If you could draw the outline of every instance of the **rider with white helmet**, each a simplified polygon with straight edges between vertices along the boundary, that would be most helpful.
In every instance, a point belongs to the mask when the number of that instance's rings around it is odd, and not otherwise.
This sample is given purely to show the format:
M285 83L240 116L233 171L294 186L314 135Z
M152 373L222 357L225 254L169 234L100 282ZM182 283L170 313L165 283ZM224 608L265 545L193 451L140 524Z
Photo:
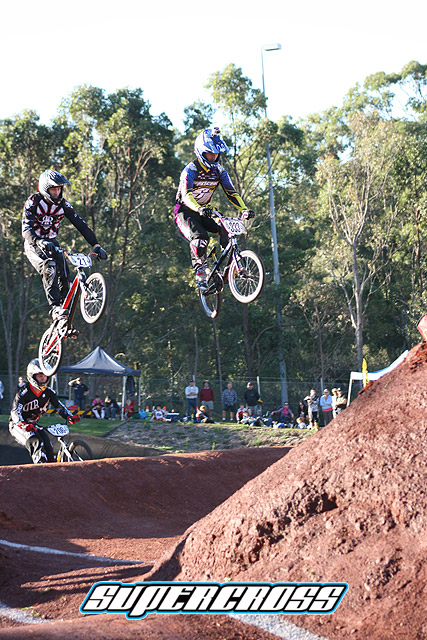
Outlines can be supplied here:
M58 414L72 424L79 421L79 417L72 414L59 400L54 390L47 385L48 378L43 372L37 358L30 361L27 367L27 381L18 391L13 401L9 421L9 431L16 441L27 448L34 463L55 462L52 446L47 433L37 426L38 419L48 410L50 403L55 408Z
M99 259L106 259L107 255L104 249L100 246L94 233L83 219L78 216L71 204L63 198L63 186L71 183L63 175L54 170L45 170L39 178L39 192L29 197L24 206L22 225L22 233L24 240L24 250L31 264L41 274L45 292L53 317L60 317L63 313L61 306L68 292L68 269L63 256L55 250L60 246L57 240L59 227L64 216L75 226L93 248Z
M220 184L228 199L241 213L246 212L246 217L253 217L253 212L247 209L241 197L237 192L226 170L220 163L220 155L228 153L228 147L222 138L218 127L204 129L197 137L194 146L196 159L188 164L181 173L180 182L176 197L176 205L174 210L176 223L181 232L190 242L190 248L192 263L195 270L197 286L202 289L206 287L206 255L209 238L208 232L219 234L222 248L228 244L228 236L223 227L215 222L211 217L212 210L209 206L213 194Z

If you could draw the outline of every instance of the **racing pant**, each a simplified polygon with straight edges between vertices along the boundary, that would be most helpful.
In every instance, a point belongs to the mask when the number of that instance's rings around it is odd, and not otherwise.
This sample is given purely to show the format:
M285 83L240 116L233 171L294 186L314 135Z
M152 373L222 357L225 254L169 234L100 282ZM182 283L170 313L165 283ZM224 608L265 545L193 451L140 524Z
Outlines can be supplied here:
M197 270L201 267L206 266L206 257L209 238L208 232L213 233L220 236L220 243L223 250L227 245L229 240L228 235L224 227L213 220L214 219L202 216L197 212L190 209L182 204L177 204L175 208L175 221L180 231L190 243L190 251L193 268Z
M43 429L37 429L35 432L27 431L16 424L17 423L9 422L9 431L13 438L20 444L26 447L34 463L55 462L55 457L48 433Z
M48 302L50 306L60 306L65 299L69 288L69 270L65 260L65 256L61 253L55 252L51 255L46 253L36 245L32 245L25 240L24 247L25 254L32 265L42 277L43 286ZM48 240L59 247L59 243L54 239Z

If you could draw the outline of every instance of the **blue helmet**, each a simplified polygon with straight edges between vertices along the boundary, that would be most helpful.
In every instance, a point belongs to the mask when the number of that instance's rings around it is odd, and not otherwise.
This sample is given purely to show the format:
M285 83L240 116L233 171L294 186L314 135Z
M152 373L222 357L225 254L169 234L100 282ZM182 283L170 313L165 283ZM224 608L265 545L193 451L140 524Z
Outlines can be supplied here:
M217 166L218 164L218 158L215 162L210 162L205 158L204 153L208 152L216 154L227 153L229 149L220 135L220 129L216 127L206 129L199 134L195 141L194 148L197 158L204 168L208 170Z
M71 184L63 175L58 172L54 170L45 170L41 175L39 179L39 190L43 197L50 202L55 204L59 203L62 199L62 188L64 184ZM60 197L55 199L50 195L48 189L52 187L57 187L57 185L61 187Z

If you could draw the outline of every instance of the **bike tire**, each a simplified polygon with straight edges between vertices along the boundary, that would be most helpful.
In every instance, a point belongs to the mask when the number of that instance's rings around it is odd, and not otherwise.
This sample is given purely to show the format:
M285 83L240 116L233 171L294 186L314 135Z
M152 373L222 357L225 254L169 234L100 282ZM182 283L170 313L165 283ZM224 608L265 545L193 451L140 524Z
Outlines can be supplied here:
M62 339L55 329L53 333L50 328L45 331L39 343L39 357L40 367L44 374L49 377L55 375L60 365L63 353L63 348Z
M69 448L70 453L72 457L73 461L81 461L93 459L93 453L91 449L87 443L82 440L75 440L70 443Z
M80 300L81 313L84 319L87 323L92 324L98 321L102 315L105 309L107 289L105 279L101 273L93 273L87 278Z
M250 250L244 250L237 253L230 266L228 276L228 281L232 295L240 302L245 303L249 303L258 298L263 289L265 281L265 271L263 263L256 253Z
M217 281L217 285L218 289L216 292L205 294L203 290L199 290L199 296L202 307L205 313L209 318L214 319L217 317L221 309L222 301L222 292L223 284L222 279L218 274L216 275ZM209 286L211 283L208 279Z

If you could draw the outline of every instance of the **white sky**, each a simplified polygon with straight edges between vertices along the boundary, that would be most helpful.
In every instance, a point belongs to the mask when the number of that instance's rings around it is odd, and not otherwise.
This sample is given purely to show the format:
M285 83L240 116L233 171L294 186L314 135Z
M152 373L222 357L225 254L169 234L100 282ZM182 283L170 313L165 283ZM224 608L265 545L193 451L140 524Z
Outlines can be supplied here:
M68 96L75 86L85 83L104 88L108 93L123 87L141 87L154 115L165 112L177 128L182 130L183 109L198 99L209 100L209 95L204 88L209 75L232 63L240 67L256 88L262 88L261 47L267 43L282 43L282 50L264 53L265 78L269 118L276 120L286 114L296 119L341 103L343 96L356 82L362 83L366 76L377 71L397 72L411 60L427 63L426 39L427 7L425 0L409 0L397 3L392 0L298 0L265 0L253 4L247 0L202 3L161 0L150 2L119 0L110 6L103 0L75 0L63 3L45 3L23 0L3 4L0 14L0 118L11 117L27 108L35 109L46 124L55 114L62 98Z

